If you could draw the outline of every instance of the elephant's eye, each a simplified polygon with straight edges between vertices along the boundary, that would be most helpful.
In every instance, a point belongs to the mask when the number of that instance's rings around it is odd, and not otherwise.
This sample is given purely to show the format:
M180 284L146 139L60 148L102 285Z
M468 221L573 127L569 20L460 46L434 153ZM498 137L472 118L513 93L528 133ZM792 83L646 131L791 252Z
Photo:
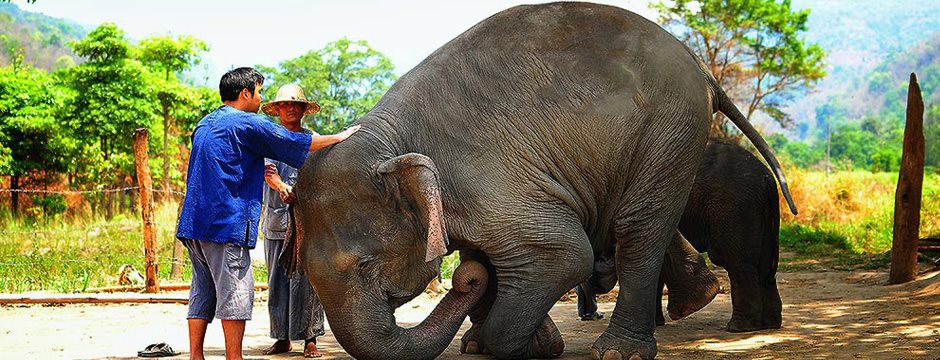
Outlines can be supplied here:
M373 279L377 275L374 268L377 263L377 258L373 256L363 256L359 261L357 265L357 272L361 278L368 279Z

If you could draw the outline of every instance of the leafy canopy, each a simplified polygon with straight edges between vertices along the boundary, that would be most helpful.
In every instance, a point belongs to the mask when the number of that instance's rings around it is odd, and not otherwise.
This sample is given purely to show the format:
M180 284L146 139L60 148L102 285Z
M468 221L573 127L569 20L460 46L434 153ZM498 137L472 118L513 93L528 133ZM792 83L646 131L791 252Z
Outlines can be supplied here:
M390 87L396 78L391 60L381 53L370 47L366 41L353 41L345 38L327 44L324 48L306 53L296 58L281 62L277 69L263 66L257 66L270 80L270 85L266 85L265 99L274 99L278 87L288 83L295 83L302 87L309 98L316 100L322 110L305 121L320 133L335 133L366 114Z
M736 103L745 105L743 113L750 119L756 112L761 112L785 127L792 124L792 119L783 111L783 107L795 95L809 89L825 75L823 58L825 54L820 46L806 42L800 37L806 32L809 10L794 11L789 0L675 0L667 2L660 1L651 5L661 14L659 21L663 24L700 56L722 87ZM717 117L711 122L710 136L728 136L730 129L721 117Z

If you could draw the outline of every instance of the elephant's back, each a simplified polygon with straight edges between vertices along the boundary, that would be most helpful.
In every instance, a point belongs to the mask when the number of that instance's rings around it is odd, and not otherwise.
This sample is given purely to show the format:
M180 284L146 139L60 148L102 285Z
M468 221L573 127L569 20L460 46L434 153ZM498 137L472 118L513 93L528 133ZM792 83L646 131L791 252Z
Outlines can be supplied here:
M642 107L674 103L681 97L691 105L706 109L705 80L698 62L683 44L656 24L630 11L610 6L586 3L549 3L551 4L515 6L485 19L440 48L396 82L376 108L396 113L403 126L461 136L465 133L524 126L557 127L599 126L616 127L617 120L631 119Z

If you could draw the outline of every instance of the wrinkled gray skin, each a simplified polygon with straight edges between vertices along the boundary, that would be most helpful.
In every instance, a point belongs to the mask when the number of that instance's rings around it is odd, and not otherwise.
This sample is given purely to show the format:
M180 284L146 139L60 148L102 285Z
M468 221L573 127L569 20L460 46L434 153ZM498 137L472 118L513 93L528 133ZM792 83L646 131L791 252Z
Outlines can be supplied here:
M731 332L741 332L780 328L782 304L775 281L779 252L779 202L776 182L764 164L748 151L735 144L711 141L707 146L703 160L693 184L685 210L677 228L698 252L707 252L713 263L726 269L730 278L733 312L726 329ZM664 321L661 309L661 301L658 302L657 322ZM665 285L670 285L670 308L673 302L671 281L667 280ZM672 282L683 282L685 279L673 279ZM685 283L678 287L689 287Z
M591 274L594 253L616 242L621 290L609 327L593 345L594 357L652 358L656 355L654 301L664 251L679 220L705 145L708 119L717 109L729 116L765 155L771 152L685 46L657 25L621 8L581 3L555 3L514 7L490 17L443 46L397 81L371 112L358 121L362 129L345 141L309 157L295 186L301 262L319 294L336 338L351 355L365 359L432 359L445 350L468 310L474 325L462 340L464 352L487 352L500 358L558 357L565 346L547 313L557 298ZM481 301L476 299L473 288L436 307L430 319L406 330L394 323L394 309L420 294L439 270L442 238L449 239L446 251L460 250L465 260L476 259L486 267L491 280Z

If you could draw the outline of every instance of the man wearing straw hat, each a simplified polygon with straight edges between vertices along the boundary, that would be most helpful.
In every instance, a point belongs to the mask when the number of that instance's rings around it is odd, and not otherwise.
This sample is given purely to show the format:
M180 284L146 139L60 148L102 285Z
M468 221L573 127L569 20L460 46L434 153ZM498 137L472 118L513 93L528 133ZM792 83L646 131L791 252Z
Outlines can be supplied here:
M278 262L278 257L281 252L289 223L287 206L294 198L292 187L296 182L298 170L286 163L275 160L265 159L265 181L268 185L263 194L265 215L263 220L265 257L268 273L268 310L270 318L270 336L277 341L271 346L263 351L264 356L291 351L291 340L305 340L303 356L310 358L322 356L316 346L316 337L324 335L324 312L318 297L305 277L301 274L290 275ZM279 117L280 124L292 132L314 134L311 130L302 128L301 119L305 116L317 113L320 109L317 103L306 98L301 87L293 84L288 84L280 87L274 100L261 107L265 114Z
M192 148L187 177L187 187L176 235L188 249L192 267L192 278L187 316L191 359L204 359L204 341L209 322L216 318L220 319L225 340L226 359L242 360L242 343L246 322L251 318L254 295L254 284L249 250L255 247L261 210L264 164L264 158L276 159L301 168L309 153L344 140L359 129L355 126L339 134L323 136L292 132L257 113L261 103L261 88L264 78L256 69L243 67L229 71L221 77L219 88L221 100L224 104L200 120L192 134Z

